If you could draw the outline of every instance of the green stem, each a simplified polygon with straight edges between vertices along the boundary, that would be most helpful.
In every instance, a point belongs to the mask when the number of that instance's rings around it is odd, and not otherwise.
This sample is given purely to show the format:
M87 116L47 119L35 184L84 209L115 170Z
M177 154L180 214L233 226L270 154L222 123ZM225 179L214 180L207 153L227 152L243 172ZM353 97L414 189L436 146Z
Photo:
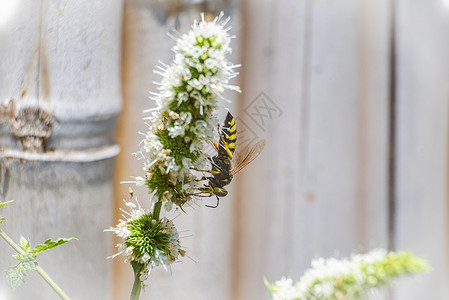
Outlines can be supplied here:
M142 287L142 284L140 278L140 273L142 270L144 266L140 264L137 264L131 263L132 266L134 271L134 282L131 294L130 300L138 300L139 298Z
M158 220L159 220L160 213L162 205L162 201L159 201L155 203L153 210L153 219Z
M25 251L16 244L1 228L0 231L0 236L15 250L19 253L21 254L25 254Z
M49 276L40 266L37 266L35 270L39 273L39 274L50 286L61 298L61 299L68 300L70 299L62 290ZM23 255L27 253L11 239L4 231L0 229L0 235L14 250Z
M39 274L50 286L61 298L61 299L68 300L70 299L64 292L49 276L39 265L38 267L37 265L36 270Z

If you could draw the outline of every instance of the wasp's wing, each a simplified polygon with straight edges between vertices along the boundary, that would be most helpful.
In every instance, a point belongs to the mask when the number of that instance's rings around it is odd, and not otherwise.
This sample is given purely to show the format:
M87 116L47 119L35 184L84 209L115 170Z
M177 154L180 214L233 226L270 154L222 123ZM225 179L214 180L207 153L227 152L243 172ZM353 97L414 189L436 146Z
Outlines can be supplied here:
M246 147L241 151L236 159L235 166L231 171L231 174L234 175L242 169L256 158L261 152L264 149L266 142L265 140L262 140L257 143Z

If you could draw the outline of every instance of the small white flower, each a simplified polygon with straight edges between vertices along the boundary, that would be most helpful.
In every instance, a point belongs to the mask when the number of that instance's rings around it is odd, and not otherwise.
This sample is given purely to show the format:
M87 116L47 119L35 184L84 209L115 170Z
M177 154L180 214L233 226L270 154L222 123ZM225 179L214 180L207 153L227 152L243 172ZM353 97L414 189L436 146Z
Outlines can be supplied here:
M217 62L216 60L212 58L209 58L205 60L205 64L206 68L211 69L215 68L216 66L217 68Z
M126 255L124 256L130 257L133 253L134 247L130 246L131 247L127 247L124 253Z
M144 253L144 254L141 258L141 263L145 264L149 262L148 261L152 258L151 257L148 253Z
M175 120L179 118L179 114L173 111L170 111L169 114L170 117Z
M135 209L136 207L136 205L134 203L130 202L126 202L126 204L125 205L132 209Z
M169 133L168 133L171 138L174 138L178 136L184 136L185 132L185 127L181 125L177 122L175 122L174 126L167 128L167 129Z
M296 287L293 284L293 283L292 279L284 277L274 283L276 291L272 296L272 300L288 300L293 299L298 295L298 291Z

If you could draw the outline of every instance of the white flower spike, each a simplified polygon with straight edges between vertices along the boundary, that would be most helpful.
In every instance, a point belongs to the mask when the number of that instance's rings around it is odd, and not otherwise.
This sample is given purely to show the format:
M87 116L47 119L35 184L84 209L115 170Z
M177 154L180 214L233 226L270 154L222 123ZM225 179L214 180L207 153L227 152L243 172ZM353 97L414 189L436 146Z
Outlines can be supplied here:
M145 119L151 120L150 130L144 135L142 150L135 154L140 158L145 157L144 169L147 175L135 178L135 184L145 184L154 196L153 201L165 201L166 208L171 208L173 204L180 206L192 199L191 195L197 191L198 185L197 178L191 171L192 167L198 169L207 164L207 156L203 151L204 145L210 144L214 137L217 121L214 114L218 106L218 99L222 98L222 94L225 89L240 91L238 87L229 84L230 79L239 74L233 70L238 66L232 64L226 59L226 55L231 53L230 43L231 37L228 33L230 27L225 27L229 20L220 14L213 22L206 22L203 15L200 22L195 22L190 31L176 39L176 44L173 48L175 55L174 62L170 65L161 63L154 72L162 76L157 93L151 93L151 97L156 103L157 109L146 110L151 115Z

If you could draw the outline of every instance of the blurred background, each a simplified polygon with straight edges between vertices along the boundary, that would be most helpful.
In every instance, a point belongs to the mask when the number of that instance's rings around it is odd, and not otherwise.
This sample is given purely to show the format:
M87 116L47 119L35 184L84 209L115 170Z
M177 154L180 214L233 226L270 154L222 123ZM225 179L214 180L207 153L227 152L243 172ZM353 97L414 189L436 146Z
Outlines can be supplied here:
M119 183L143 174L142 163L130 154L140 148L141 132L147 132L141 111L155 106L147 97L161 78L152 71L159 62L172 63L174 42L166 33L174 30L184 34L202 11L214 15L221 11L232 17L232 63L241 63L240 74L233 82L241 87L243 93L226 92L225 97L232 100L232 104L224 103L219 115L224 116L227 106L236 118L240 142L251 143L266 138L267 146L259 157L236 176L229 187L230 193L216 209L205 208L205 204L215 205L215 198L203 198L175 219L188 255L168 273L161 268L154 270L140 299L269 299L262 277L272 282L286 275L298 280L314 258L334 256L341 257L379 247L395 250L409 250L430 262L431 274L400 280L394 289L372 298L395 300L449 299L449 175L449 0L240 0L78 0L17 0L0 2L0 89L1 197L17 200L1 212L8 220L1 226L17 241L22 234L38 244L48 237L75 236L80 239L39 257L38 261L73 299L128 299L133 281L132 268L120 258L105 260L116 251L111 235L102 230L116 224L121 215L120 209L130 186L141 203L148 197L146 189ZM28 154L19 143L23 136L11 133L10 124L21 117L7 109L14 102L19 113L24 107L33 107L38 120L42 109L54 116L53 129L43 152ZM0 281L0 299L57 299L41 279L31 273L26 284L14 294ZM0 268L5 269L14 262L11 248L0 242Z

